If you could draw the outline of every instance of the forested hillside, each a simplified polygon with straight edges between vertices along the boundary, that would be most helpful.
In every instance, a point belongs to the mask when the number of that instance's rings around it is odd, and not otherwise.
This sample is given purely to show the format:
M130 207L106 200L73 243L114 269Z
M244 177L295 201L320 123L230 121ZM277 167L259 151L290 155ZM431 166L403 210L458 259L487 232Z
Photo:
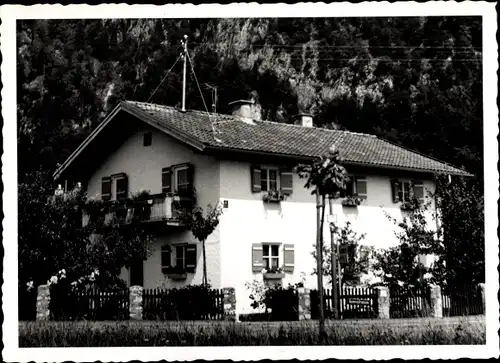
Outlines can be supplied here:
M34 20L18 22L18 53L17 74L19 173L20 180L39 168L52 172L100 122L106 114L122 99L146 101L179 56L181 38L185 34L189 35L188 48L200 86L208 83L218 88L217 112L228 112L227 104L236 99L254 96L261 105L263 119L285 122L298 111L313 112L317 125L375 134L467 169L482 178L482 64L481 18L467 17L428 17L422 18L212 19L174 20ZM179 61L149 102L176 106L181 102L182 65ZM191 72L187 89L187 109L205 109ZM202 87L209 109L212 103L212 90Z

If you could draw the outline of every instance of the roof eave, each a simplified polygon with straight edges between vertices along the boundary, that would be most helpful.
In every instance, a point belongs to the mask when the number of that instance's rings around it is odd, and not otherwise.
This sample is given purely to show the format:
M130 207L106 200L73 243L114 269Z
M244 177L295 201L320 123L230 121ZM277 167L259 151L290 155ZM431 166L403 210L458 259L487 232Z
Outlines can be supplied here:
M371 163L367 163L351 161L344 161L344 165L361 166L393 170L398 170L412 172L433 174L455 175L469 177L474 177L474 175L461 170L451 171L447 171L415 168L396 166ZM269 155L306 162L314 160L317 156L312 156L278 153L274 153L262 151L258 151L234 148L211 146L205 146L205 152L217 151L222 152L237 152L243 154L252 155L269 156Z
M122 110L134 116L153 127L169 135L178 140L191 146L200 151L204 151L204 147L203 143L184 133L162 124L158 123L155 118L147 113L142 111L137 108L122 101L113 110L90 134L66 160L56 170L53 174L53 180L57 181L68 167L104 128Z

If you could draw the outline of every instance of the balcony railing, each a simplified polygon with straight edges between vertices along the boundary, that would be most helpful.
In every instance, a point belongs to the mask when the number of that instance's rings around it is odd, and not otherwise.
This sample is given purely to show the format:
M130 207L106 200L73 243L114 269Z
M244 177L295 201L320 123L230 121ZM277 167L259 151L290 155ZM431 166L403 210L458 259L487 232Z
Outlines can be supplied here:
M183 212L191 209L193 200L191 198L181 197L175 195L162 193L145 197L139 201L129 202L114 201L109 207L109 211L104 216L104 224L108 225L114 220L121 224L129 224L133 222L164 222L171 225L182 225L181 216ZM88 224L88 216L84 216L84 225Z

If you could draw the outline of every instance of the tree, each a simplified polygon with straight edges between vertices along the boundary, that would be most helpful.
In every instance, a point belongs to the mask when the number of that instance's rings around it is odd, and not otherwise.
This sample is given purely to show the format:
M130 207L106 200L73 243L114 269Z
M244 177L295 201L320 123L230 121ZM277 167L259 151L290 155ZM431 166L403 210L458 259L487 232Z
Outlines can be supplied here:
M456 178L449 184L447 178L439 177L437 183L436 202L440 215L440 232L442 236L441 240L431 246L431 252L438 256L433 272L439 280L451 286L470 285L484 283L485 277L484 196L473 182L462 177Z
M358 285L362 275L368 272L369 258L367 253L361 253L360 248L360 243L365 237L364 233L360 235L351 229L351 224L349 221L341 228L335 224L333 227L333 232L336 243L342 246L346 246L348 251L348 263L342 267L342 282L347 284ZM332 260L333 262L331 246L327 244L323 244L323 253L324 258L322 271L324 276L328 276L330 279L330 283L334 284L330 272L332 268ZM312 253L313 257L317 259L316 245ZM317 273L316 268L313 273Z
M104 225L104 216L109 210L110 204L100 200L87 199L86 194L81 188L77 187L68 192L55 194L50 184L50 174L41 172L31 175L27 182L19 184L19 282L23 285L37 286L51 280L55 276L63 276L67 281L82 282L88 276L98 270L95 281L104 288L121 283L118 277L120 268L129 264L135 258L146 258L150 250L150 245L155 236L136 220L124 226L116 217L108 224ZM83 215L89 215L89 223L83 225Z
M206 250L205 243L207 239L213 232L219 223L219 219L222 213L222 208L219 203L214 207L210 204L208 204L205 214L203 208L196 206L190 211L182 215L181 219L194 236L202 243L203 263L203 285L208 287L206 259Z
M436 192L429 195L436 202L436 208L431 211L431 202L421 206L414 199L412 208L401 222L389 217L400 229L395 233L400 243L395 247L377 253L377 261L374 267L382 272L382 279L387 284L393 284L419 286L430 282L442 285L460 286L471 285L484 282L484 260L484 204L483 197L474 185L463 178L457 178L451 185L445 176L438 176ZM435 256L435 262L425 267L418 257L422 255L428 255ZM432 216L433 222L429 224L428 216ZM438 220L437 229L434 221Z
M323 289L322 277L323 257L323 236L325 208L325 200L327 195L334 199L346 188L346 184L349 179L345 168L341 165L342 161L338 151L333 144L326 155L316 159L310 164L299 164L296 168L299 177L306 180L305 189L313 188L311 194L316 195L317 218L318 226L317 231L316 258L317 262L318 290L320 305L320 334L324 333ZM334 302L338 301L334 297ZM336 294L336 288L333 293Z

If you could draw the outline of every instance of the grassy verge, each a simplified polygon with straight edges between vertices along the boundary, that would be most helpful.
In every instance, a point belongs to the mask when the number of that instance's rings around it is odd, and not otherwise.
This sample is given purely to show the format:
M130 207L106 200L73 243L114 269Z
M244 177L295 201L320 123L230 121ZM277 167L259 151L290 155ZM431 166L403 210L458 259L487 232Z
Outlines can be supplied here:
M20 322L19 343L20 347L84 347L139 346L212 346L253 345L423 345L470 344L485 344L485 327L484 320L469 321L465 320L457 320L451 323L445 319L438 319L412 323L388 321L374 321L361 323L351 322L329 322L326 326L326 333L322 341L318 335L317 322L245 323L213 322L209 323L189 322L153 322L149 321L101 322Z

